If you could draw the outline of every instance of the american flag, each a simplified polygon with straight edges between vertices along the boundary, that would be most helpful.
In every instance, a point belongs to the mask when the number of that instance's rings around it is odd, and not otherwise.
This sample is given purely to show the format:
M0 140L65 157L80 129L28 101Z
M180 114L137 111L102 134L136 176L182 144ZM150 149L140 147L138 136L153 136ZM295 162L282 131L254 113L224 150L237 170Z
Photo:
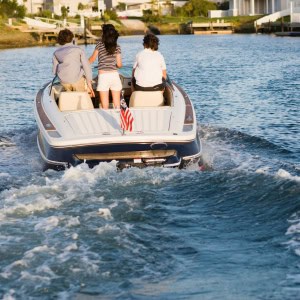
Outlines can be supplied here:
M120 125L123 130L133 131L132 130L132 124L134 120L134 119L123 97L122 98L120 102L120 117L121 123Z

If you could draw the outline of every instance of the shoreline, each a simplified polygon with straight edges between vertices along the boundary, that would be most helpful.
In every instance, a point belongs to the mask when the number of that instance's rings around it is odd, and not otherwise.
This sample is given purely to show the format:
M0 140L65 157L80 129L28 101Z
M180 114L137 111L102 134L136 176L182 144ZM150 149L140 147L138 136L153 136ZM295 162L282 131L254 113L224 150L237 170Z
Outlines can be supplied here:
M0 50L20 48L35 47L55 46L57 44L56 40L52 41L40 41L38 34L33 33L23 32L17 29L12 28L5 26L0 26ZM159 29L161 35L186 35L184 34L179 34L177 26L161 26ZM120 28L119 31L121 37L142 35L145 33L127 28ZM230 33L233 34L239 34L243 33L248 34L254 32L248 31L243 31L238 30L238 31ZM77 44L81 45L85 43L83 40L79 40ZM90 42L89 42L86 44L95 44Z

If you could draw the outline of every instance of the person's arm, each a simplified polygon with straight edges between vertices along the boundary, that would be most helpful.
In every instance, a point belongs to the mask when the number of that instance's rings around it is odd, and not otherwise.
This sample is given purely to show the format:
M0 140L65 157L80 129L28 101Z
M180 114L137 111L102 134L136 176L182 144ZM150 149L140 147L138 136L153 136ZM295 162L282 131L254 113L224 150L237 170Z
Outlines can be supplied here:
M162 76L166 81L167 76L166 65L163 55L161 55L161 64L162 72Z
M53 68L52 71L55 76L57 72L58 63L58 60L57 60L55 55L53 55L53 59L52 60L53 64Z
M116 56L116 66L119 68L123 67L122 66L122 60L121 53L118 53Z
M81 58L81 63L85 74L88 90L91 96L93 97L95 96L92 85L92 72L91 67L89 61L86 57L85 53L83 52L82 51Z
M91 64L95 61L98 56L98 51L96 48L93 53L89 58L90 59L88 59L90 64Z
M166 69L164 70L162 70L162 76L166 81L167 76L167 72Z

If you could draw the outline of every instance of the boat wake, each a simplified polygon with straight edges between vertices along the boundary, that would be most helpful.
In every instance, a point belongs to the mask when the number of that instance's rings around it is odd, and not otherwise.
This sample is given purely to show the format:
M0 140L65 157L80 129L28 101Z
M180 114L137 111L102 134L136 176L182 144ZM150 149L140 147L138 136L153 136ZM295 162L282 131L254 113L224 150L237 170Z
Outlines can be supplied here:
M288 150L259 137L252 136L238 131L228 129L202 125L198 130L200 136L202 141L203 151L202 157L204 165L208 166L208 168L217 171L224 171L239 170L267 174L297 180L300 178L300 165L294 162L295 153Z

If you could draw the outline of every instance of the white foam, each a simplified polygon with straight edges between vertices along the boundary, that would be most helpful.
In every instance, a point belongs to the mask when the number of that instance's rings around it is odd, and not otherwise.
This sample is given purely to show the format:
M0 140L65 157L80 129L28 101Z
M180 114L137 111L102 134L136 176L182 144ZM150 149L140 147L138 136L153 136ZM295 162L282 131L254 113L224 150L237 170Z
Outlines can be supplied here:
M78 234L77 233L73 233L72 235L72 239L75 240L79 239L78 238Z
M294 176L292 175L288 172L283 169L279 169L276 174L278 177L291 180L295 181L300 182L300 177L298 176Z
M100 234L101 234L108 231L113 231L120 230L116 225L104 224L106 225L100 228L98 228L97 233Z
M98 216L99 215L104 218L104 219L109 220L113 219L111 213L110 209L106 208L99 208L98 212Z
M5 173L1 172L0 175L0 177L9 178L12 176L8 173Z
M77 217L69 217L67 221L66 227L80 226L78 225L80 225L79 216L75 216Z
M34 257L36 255L34 254L45 252L52 252L53 249L48 247L47 245L41 245L43 246L38 246L33 248L33 249L26 251L24 257L26 258L24 259L29 259Z
M15 300L16 298L14 297L15 291L16 290L10 289L9 292L4 294L3 299L4 300Z
M268 174L270 169L270 167L266 166L264 167L258 168L255 172L255 173L260 174Z
M294 224L289 227L286 233L287 235L291 234L300 233L300 223L296 223L298 224Z
M42 266L37 267L36 271L38 272L36 273L43 273L49 275L52 279L55 278L59 278L59 276L58 276L53 272L49 266L45 265L40 265Z
M18 260L5 267L3 270L4 271L0 273L0 276L6 279L8 279L12 274L12 269L16 267L27 267L28 265L26 260L22 259L23 260Z
M59 222L59 218L55 216L51 216L47 218L42 220L42 221L35 225L35 230L49 231L53 229L58 226Z
M0 210L0 220L4 220L8 217L24 217L31 214L35 212L42 211L55 208L57 208L62 204L57 200L57 196L48 193L49 187L42 187L34 185L30 185L19 189L11 188L13 189L3 191L0 195L3 200L3 206Z
M21 273L20 280L23 281L21 280L27 281L31 281L35 283L35 287L38 283L42 284L46 284L49 285L51 283L51 279L49 277L45 276L38 275L34 275L26 271L22 271Z

